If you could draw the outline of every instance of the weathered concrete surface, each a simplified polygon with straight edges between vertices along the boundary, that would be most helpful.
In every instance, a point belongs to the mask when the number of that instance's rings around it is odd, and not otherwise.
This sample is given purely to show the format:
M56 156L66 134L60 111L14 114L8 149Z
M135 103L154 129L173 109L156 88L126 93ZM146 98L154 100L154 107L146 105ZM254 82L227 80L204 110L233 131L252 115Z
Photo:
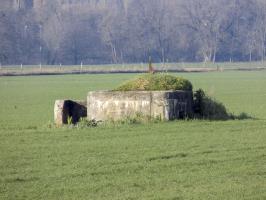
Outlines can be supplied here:
M89 92L87 100L87 112L89 120L103 121L110 120L119 120L128 117L133 116L138 113L142 113L143 115L161 119L164 120L171 120L183 118L192 114L192 105L193 97L192 92L180 91L140 91L124 92L102 91L97 92Z
M55 124L61 126L59 125L67 124L69 119L71 118L73 124L77 123L80 119L81 118L87 117L87 103L86 101L82 101L64 100L57 100L55 101L54 110L54 118Z

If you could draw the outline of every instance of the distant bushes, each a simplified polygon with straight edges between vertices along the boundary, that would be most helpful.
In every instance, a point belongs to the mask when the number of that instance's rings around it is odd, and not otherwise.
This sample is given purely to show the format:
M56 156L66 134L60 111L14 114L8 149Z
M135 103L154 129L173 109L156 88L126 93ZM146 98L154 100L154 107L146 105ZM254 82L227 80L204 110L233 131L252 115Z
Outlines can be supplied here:
M185 79L178 77L166 74L161 74L157 73L159 74L148 74L141 76L138 78L127 82L122 85L113 91L151 91L170 90L179 90L192 91L192 86L191 82Z

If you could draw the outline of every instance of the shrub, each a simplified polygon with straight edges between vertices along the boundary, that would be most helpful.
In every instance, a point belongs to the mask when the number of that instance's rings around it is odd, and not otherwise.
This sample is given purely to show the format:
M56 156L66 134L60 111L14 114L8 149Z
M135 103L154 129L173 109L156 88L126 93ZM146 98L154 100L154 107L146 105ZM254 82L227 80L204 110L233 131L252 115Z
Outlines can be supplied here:
M88 120L85 118L81 118L79 122L75 125L76 128L81 129L91 127L97 127L98 123L94 120Z
M243 112L241 113L240 114L235 116L236 115L231 116L235 119L240 120L253 119L257 119L244 112Z
M214 120L224 120L233 119L234 117L230 114L227 111L225 107L222 103L218 102L205 94L205 93L201 88L194 93L194 117L196 118Z
M192 86L191 82L185 79L166 74L147 74L145 75L140 77L134 80L129 81L125 83L113 91L151 91L170 90L179 90L192 91Z

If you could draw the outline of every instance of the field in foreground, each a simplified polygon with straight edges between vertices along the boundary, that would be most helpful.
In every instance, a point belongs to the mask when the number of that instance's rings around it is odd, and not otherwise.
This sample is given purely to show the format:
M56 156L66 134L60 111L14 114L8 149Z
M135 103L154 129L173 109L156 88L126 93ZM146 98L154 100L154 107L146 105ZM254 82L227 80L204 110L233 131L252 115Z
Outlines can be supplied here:
M174 199L266 199L266 193L266 97L266 72L223 72L225 73L178 74L191 80L196 89L202 87L211 95L223 102L230 111L236 114L245 112L258 119L251 120L215 122L201 121L182 121L154 124L101 127L81 130L61 129L47 129L47 124L52 121L54 100L68 97L77 99L84 98L89 90L110 89L115 87L124 81L134 76L134 74L92 75L47 76L37 77L0 77L0 199Z

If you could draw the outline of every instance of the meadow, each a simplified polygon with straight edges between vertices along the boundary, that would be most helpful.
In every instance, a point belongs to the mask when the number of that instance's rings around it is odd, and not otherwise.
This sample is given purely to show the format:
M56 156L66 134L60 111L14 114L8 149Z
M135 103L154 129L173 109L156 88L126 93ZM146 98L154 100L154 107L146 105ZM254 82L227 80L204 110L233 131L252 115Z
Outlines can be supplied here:
M85 99L88 91L113 89L123 82L137 75L129 74L81 75L14 77L0 77L0 199L131 199L167 199L171 200L186 199L266 199L266 87L266 71L252 72L228 71L224 72L198 73L180 73L176 75L189 79L194 84L194 89L203 88L208 94L224 104L231 113L238 114L245 111L255 119L243 120L215 121L202 121L198 120L143 124L137 125L111 125L85 129L55 128L49 126L53 120L53 105L55 100L68 98L77 99Z

